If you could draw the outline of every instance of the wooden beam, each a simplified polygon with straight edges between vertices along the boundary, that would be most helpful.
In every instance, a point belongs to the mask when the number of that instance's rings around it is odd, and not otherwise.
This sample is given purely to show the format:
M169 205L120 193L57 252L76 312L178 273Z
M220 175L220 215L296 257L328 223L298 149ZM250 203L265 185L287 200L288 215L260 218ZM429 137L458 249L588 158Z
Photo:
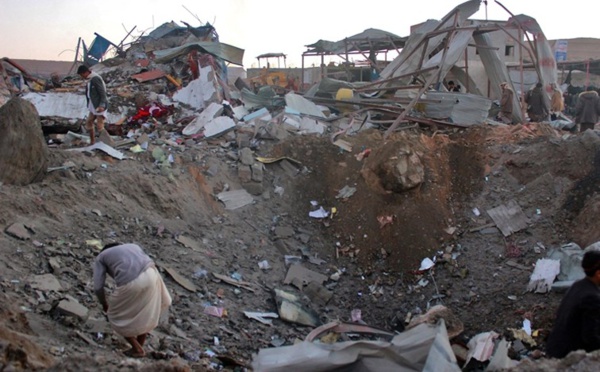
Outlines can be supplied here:
M432 74L427 80L424 85L419 91L417 95L405 109L403 113L399 115L391 126L386 131L384 135L384 139L387 139L391 133L395 130L405 117L416 104L419 100L421 96L428 88L431 84L435 78L436 74ZM436 67L439 68L439 66Z

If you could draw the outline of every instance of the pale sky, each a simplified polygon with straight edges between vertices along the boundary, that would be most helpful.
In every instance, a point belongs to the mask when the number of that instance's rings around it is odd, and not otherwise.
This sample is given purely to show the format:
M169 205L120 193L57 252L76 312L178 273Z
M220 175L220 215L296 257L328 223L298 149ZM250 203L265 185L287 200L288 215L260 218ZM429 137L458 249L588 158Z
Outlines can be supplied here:
M337 41L371 28L381 29L401 36L408 36L410 26L431 19L440 19L462 1L454 0L374 0L362 2L349 0L211 0L207 1L125 0L0 0L0 58L51 60L73 60L78 38L82 37L88 45L92 42L95 32L118 44L133 26L138 26L132 34L137 37L143 30L146 34L162 24L172 20L183 26L182 20L193 26L199 26L209 22L214 25L222 42L244 49L244 68L256 67L256 56L265 53L286 53L288 67L301 67L301 55L306 49L305 45L321 40ZM600 38L598 15L592 0L502 0L502 4L515 14L525 14L536 18L548 39L583 37ZM488 20L506 20L510 15L492 0L489 0L487 10ZM486 19L486 6L482 3L480 10L472 19ZM317 58L307 58L304 65L319 64Z

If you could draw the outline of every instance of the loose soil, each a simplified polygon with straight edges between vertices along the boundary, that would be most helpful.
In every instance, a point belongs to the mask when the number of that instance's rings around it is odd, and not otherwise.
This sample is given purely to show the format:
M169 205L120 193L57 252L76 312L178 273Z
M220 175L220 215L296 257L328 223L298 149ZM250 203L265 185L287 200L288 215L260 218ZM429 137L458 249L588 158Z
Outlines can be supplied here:
M2 289L0 365L11 365L16 369L91 370L204 370L218 363L232 370L236 364L248 366L254 353L280 339L289 345L312 329L275 319L271 327L246 318L242 311L277 311L271 290L286 287L284 255L308 254L326 261L320 265L304 260L304 266L327 276L341 270L340 281L329 280L325 285L335 294L327 304L312 304L323 322L349 319L351 310L360 309L365 323L385 329L402 329L407 315L416 315L441 302L463 321L465 332L454 341L462 343L479 332L494 331L511 338L507 328L521 328L524 317L531 320L534 329L540 330L535 349L542 350L561 294L533 294L525 291L534 263L551 249L573 241L583 247L600 240L600 140L594 132L565 136L544 125L503 127L473 127L466 130L429 132L409 129L384 140L380 131L368 130L343 138L354 146L351 153L334 146L327 137L296 136L281 142L261 141L255 149L256 156L292 158L285 167L281 161L265 165L262 192L256 193L254 204L228 211L214 196L221 191L241 189L233 142L219 140L184 149L161 147L176 158L171 168L157 167L149 151L120 162L98 152L92 155L50 148L50 167L58 167L71 160L76 167L50 172L42 182L24 186L0 186L0 225L6 227L18 221L30 227L31 239L21 241L5 233L0 236L0 282ZM91 265L97 251L88 241L139 243L160 265L168 265L200 288L194 293L186 290L163 271L164 280L175 298L167 320L149 337L149 357L133 361L122 354L126 342L110 330L91 291ZM400 146L408 146L419 156L425 172L423 184L403 192L386 192L385 181L365 171L365 163L388 160ZM505 238L485 211L515 200L529 219L528 227ZM56 313L53 305L68 293L90 310L89 321L82 321ZM43 293L28 286L28 277L53 272L65 290L60 293ZM225 275L241 274L243 280L256 284L255 293L201 276L200 269ZM308 218L312 200L336 214L326 219ZM217 318L202 312L207 303L227 308L227 317ZM438 262L432 271L418 272L421 260L435 256ZM344 186L356 187L355 194L345 199L335 198ZM287 238L276 236L277 227L293 227L295 235ZM176 240L183 235L198 243L192 249ZM371 148L370 158L358 161L356 155ZM257 263L267 259L272 269L263 271ZM377 218L382 216L391 218L383 227ZM208 349L219 355L219 360L206 355ZM297 173L288 168L296 163Z

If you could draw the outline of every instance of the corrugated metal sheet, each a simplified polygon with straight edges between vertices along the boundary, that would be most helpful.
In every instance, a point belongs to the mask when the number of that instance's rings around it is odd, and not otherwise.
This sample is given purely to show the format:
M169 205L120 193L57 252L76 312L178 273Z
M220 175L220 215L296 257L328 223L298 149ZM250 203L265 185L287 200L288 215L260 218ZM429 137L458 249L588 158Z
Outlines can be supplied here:
M40 116L53 116L74 119L84 119L90 113L87 107L85 95L72 93L37 93L29 92L24 94L22 98L32 103L36 108ZM121 119L121 115L115 114L108 112L106 120L107 123L114 123Z
M53 73L57 73L61 77L68 75L69 71L73 65L73 61L52 61L40 60L18 59L10 59L17 63L21 66L31 75L36 76L42 78L50 78Z
M425 112L427 117L435 119L444 119L448 118L454 123L470 125L484 123L487 118L492 101L482 96L464 93L440 92L431 91L426 93L427 99L439 102L433 103L425 103Z

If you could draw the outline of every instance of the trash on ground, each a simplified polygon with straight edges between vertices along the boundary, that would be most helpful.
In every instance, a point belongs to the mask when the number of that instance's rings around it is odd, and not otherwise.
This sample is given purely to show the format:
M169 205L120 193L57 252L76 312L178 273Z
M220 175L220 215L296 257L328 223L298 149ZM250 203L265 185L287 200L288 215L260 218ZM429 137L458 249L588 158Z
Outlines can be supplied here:
M264 324L271 325L272 325L273 320L269 318L279 318L279 315L275 313L271 312L266 313L262 312L252 312L244 311L244 315L249 318L252 319L256 320Z
M227 316L227 310L221 307L213 306L205 306L204 311L204 313L213 316L221 318Z
M545 293L549 292L556 277L560 272L560 261L551 259L538 259L536 263L534 271L531 275L529 283L527 287L527 291L537 293Z

